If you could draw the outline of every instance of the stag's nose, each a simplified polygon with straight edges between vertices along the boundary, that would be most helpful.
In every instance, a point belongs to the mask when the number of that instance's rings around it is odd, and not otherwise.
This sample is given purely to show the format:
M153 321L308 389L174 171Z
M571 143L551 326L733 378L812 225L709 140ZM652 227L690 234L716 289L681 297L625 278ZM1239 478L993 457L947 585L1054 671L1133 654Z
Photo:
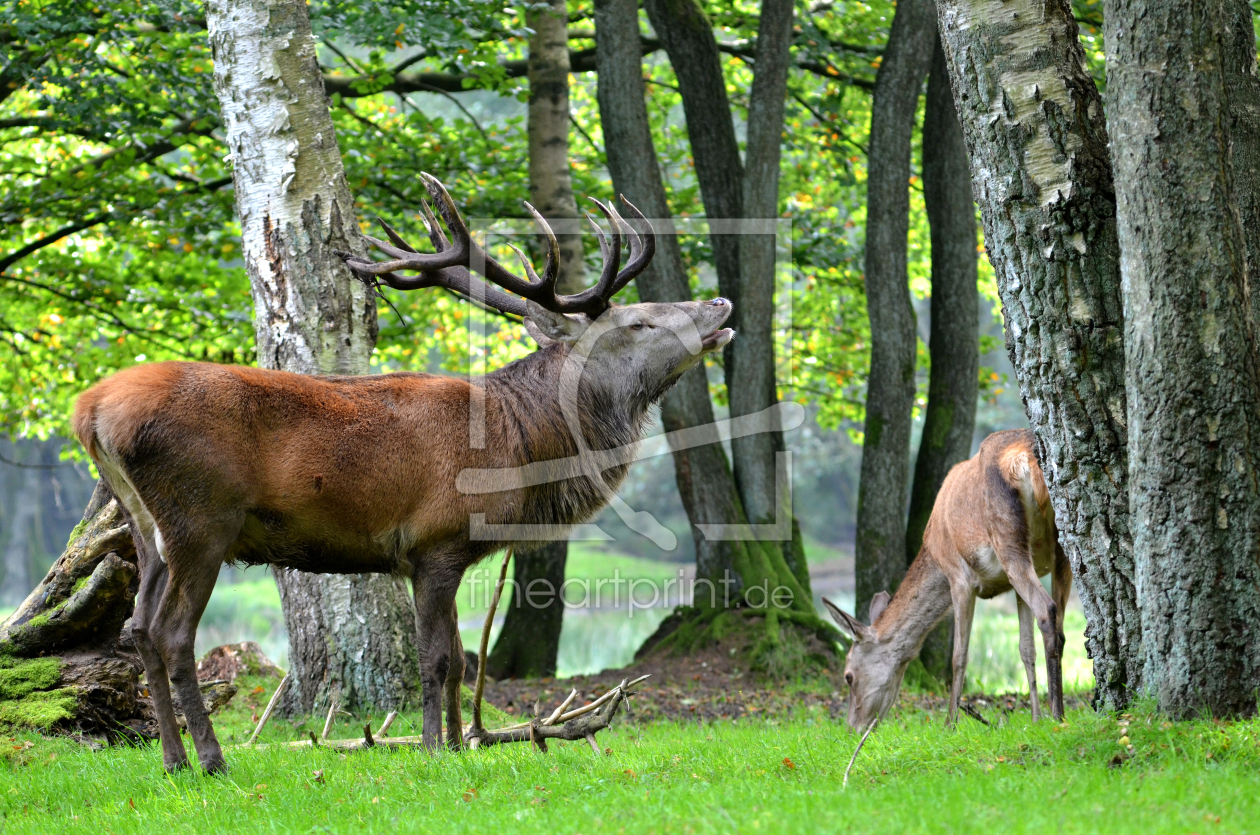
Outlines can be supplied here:
M714 306L730 306L731 302L727 299L723 297L719 297L708 301L706 304Z

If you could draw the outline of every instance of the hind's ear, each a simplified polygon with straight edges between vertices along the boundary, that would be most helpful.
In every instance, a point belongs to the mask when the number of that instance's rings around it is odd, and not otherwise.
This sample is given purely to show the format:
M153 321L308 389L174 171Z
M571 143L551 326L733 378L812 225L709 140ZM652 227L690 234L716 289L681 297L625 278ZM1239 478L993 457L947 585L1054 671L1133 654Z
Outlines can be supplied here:
M841 628L852 636L856 642L874 641L874 633L868 626L842 610L824 596L823 602L833 618Z
M877 593L873 596L869 606L869 619L872 626L887 606L891 599L891 595L886 591L882 591Z

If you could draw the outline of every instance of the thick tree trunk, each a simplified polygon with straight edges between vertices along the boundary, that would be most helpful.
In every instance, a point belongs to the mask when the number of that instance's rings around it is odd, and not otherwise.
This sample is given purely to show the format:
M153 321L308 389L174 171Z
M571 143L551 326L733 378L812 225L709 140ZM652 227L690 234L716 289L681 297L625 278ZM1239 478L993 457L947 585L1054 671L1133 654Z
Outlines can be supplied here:
M743 169L721 65L721 57L709 22L695 0L645 0L644 5L654 30L667 52L679 84L686 123L693 128L687 132L706 215L711 218L734 219L743 217ZM732 235L710 234L720 293L734 303L734 316L739 316L741 301L739 297L739 238Z
M746 218L774 222L778 219L781 142L784 121L794 5L792 0L763 0L755 52L755 70L749 99L742 204ZM743 234L739 239L739 283L733 323L740 337L730 343L725 354L731 417L758 413L778 403L775 360L774 313L776 238L773 233L766 235ZM777 455L785 449L782 428L731 439L735 479L749 520L756 524L772 524L780 507L790 507L791 493L780 486ZM789 542L782 546L785 561L808 589L808 567Z
M703 537L700 525L746 523L743 505L723 449L714 430L712 443L674 451L675 474L684 506L695 529L697 557L697 584L692 608L669 618L639 652L659 647L684 650L708 640L730 626L734 607L743 605L756 618L763 618L763 637L753 645L753 663L774 671L781 621L793 622L820 640L816 647L824 656L831 654L833 634L815 615L807 585L794 574L777 544ZM635 281L644 301L677 301L691 297L678 241L669 231L669 209L654 149L645 106L637 6L634 0L596 0L596 30L599 67L599 102L609 168L615 187L645 212L661 234L654 263ZM668 431L713 425L713 413L703 364L684 376L662 402L662 419ZM769 612L764 594L747 596L750 589L788 587L793 597L789 609ZM695 68L689 57L679 58L694 76L722 81L713 42L714 66ZM698 170L703 164L698 146L713 141L706 131L691 131ZM713 38L697 8L685 3L684 16L694 13L702 26L691 34ZM703 162L708 177L721 172L710 149ZM715 249L738 240L714 236ZM669 23L667 18L653 17L658 33ZM719 191L718 203L731 197L730 191ZM687 41L674 41L675 49L687 50ZM723 125L730 125L729 109L722 112ZM692 90L692 105L704 107ZM705 197L711 215L725 217L714 211ZM725 628L715 622L727 617ZM688 118L703 118L688 110Z
M529 86L528 116L529 180L530 201L545 218L566 221L575 228L568 234L556 234L560 249L560 272L557 279L558 291L568 294L580 292L585 286L582 238L576 227L582 217L576 204L570 175L569 134L570 123L569 84L570 67L567 37L567 18L564 0L549 0L548 5L533 7L527 18L527 25L535 31L529 42L528 76Z
M493 648L487 659L487 674L496 679L552 676L556 674L558 650L565 607L559 593L564 583L568 541L556 541L528 551L517 551L513 557L513 585L505 588L503 601L506 612L505 621Z
M970 457L978 396L979 328L979 299L977 289L977 235L969 165L950 85L944 52L938 37L929 76L922 141L924 198L931 229L931 282L930 379L926 416L915 464L906 537L906 566L917 556L938 490L952 466ZM952 621L948 618L929 635L920 656L926 668L942 681L949 681L952 655Z
M260 366L309 374L367 374L376 334L375 304L363 283L356 281L333 250L363 251L316 57L306 4L295 0L212 0L207 6L207 20L215 64L215 82L233 162L236 204L240 215L245 258L255 304L255 326ZM285 694L284 707L292 713L324 708L334 698L349 709L396 709L420 700L414 612L404 580L383 575L314 575L283 571L276 573L290 639L290 671L294 681Z
M1256 42L1252 8L1246 0L1232 0L1225 4L1225 37L1221 46L1222 69L1231 80L1230 107L1227 115L1232 147L1235 194L1244 229L1251 232L1245 236L1252 327L1260 334L1260 231L1260 188L1260 70L1257 66Z
M1206 713L1221 718L1254 714L1260 675L1260 649L1254 637L1260 614L1260 366L1248 298L1247 238L1260 232L1244 227L1234 163L1230 120L1235 91L1246 83L1237 62L1228 61L1232 0L1202 3L1108 0L1105 12L1110 132L1115 163L1118 230L1123 263L1130 497L1137 596L1140 605L1145 665L1143 679L1162 710L1181 718Z
M871 352L855 542L856 610L864 618L872 596L881 590L894 591L905 570L905 499L909 476L910 444L917 352L915 317L908 286L907 258L911 140L921 87L932 58L935 27L931 0L903 0L897 8L874 88L868 162L865 285L871 336Z
M635 280L641 300L651 302L689 301L691 293L678 239L669 227L670 212L646 112L638 10L636 0L596 0L595 14L598 72L598 100L609 169L615 191L624 195L651 219L658 232L657 252L650 266ZM747 544L733 540L710 540L701 533L701 525L743 523L746 519L725 451L720 443L673 450L676 481L692 527L697 557L697 577L717 584L731 567L746 559ZM661 402L662 422L668 432L714 424L714 416L704 364L699 365L680 380ZM696 605L710 609L714 604L702 595Z
M1101 99L1086 67L1070 5L1064 0L1012 0L997 7L985 0L937 0L941 35L971 164L974 195L981 206L987 249L996 274L1006 322L1007 343L1048 482L1063 545L1072 565L1088 622L1087 645L1094 662L1098 706L1122 707L1142 681L1141 636L1129 530L1122 306L1114 194Z
M707 217L725 220L746 218L745 195L757 201L757 214L762 217L777 217L777 171L791 33L791 8L777 0L765 0L760 13L764 36L759 32L747 139L751 172L747 174L739 153L716 38L701 8L692 0L646 0L645 5L652 25L668 53L680 86L685 118L690 126L689 139ZM744 236L710 233L720 292L734 303L732 324L740 335L724 350L725 376L733 415L743 414L757 403L772 405L778 397L774 387L772 327L773 319L773 251L766 240L748 242ZM782 433L775 432L732 441L733 467L743 507L754 523L773 518L778 500L776 452L784 448ZM808 572L798 527L794 523L791 541L764 543L762 548L778 551L771 561L784 560L798 585L808 592ZM753 262L744 271L741 261L746 247ZM752 296L745 301L745 276Z
M576 225L580 216L572 189L569 153L569 57L567 45L567 19L564 0L552 0L549 7L534 8L527 21L534 32L529 44L528 76L530 87L528 113L529 170L531 202L544 217ZM555 675L564 607L558 595L534 598L543 605L529 606L519 594L506 602L504 625L487 662L489 674L495 678ZM565 578L568 541L549 542L536 549L516 552L514 559L514 578L518 588L528 588L532 582L545 582L558 591ZM579 293L586 285L581 235L576 232L556 235L560 250L559 293Z

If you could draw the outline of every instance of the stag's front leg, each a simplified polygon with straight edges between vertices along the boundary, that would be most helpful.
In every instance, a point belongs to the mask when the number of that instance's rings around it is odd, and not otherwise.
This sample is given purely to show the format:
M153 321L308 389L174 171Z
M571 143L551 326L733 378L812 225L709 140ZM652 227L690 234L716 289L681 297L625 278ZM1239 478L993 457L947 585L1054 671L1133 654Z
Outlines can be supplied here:
M416 609L423 712L422 743L432 751L442 743L442 701L452 663L451 651L458 634L457 623L454 619L455 597L458 587L458 577L450 578L435 572L418 571L413 578ZM458 689L455 690L456 714L458 716ZM459 738L458 727L454 734Z
M450 630L451 640L450 661L445 682L447 746L452 750L461 750L463 740L462 703L462 687L466 665L463 645L458 626L457 604L452 600L451 611L451 626Z

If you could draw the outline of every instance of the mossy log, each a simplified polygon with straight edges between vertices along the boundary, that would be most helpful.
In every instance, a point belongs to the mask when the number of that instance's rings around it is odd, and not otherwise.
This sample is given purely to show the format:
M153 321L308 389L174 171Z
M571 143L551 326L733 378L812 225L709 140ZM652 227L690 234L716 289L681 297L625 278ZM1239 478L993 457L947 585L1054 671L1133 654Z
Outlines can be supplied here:
M0 724L31 727L50 732L113 738L121 736L134 739L154 736L149 702L140 695L139 682L143 667L123 628L133 608L138 579L135 550L122 510L103 485L98 484L80 525L76 527L65 550L39 584L0 628Z

